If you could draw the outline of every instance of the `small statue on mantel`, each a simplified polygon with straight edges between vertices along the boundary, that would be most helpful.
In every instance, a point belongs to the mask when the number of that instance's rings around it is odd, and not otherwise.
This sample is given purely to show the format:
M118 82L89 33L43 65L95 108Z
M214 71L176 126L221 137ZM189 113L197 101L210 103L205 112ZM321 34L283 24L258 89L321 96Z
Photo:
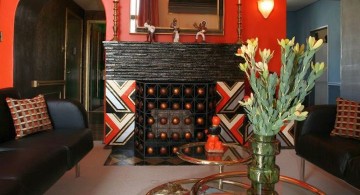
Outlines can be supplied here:
M202 42L205 42L205 33L207 32L206 21L202 21L202 22L198 24L196 22L192 25L196 28L197 28L198 31L195 37L196 41L197 42L199 34L200 35L202 36Z
M175 17L170 25L170 28L174 29L173 30L173 42L177 43L178 42L179 42L180 35L179 34L179 29L178 25L177 20Z
M223 153L224 151L224 147L222 143L219 138L219 135L221 131L221 127L219 126L221 121L219 117L217 116L213 116L212 121L212 125L213 126L209 127L208 132L209 133L205 147L206 152L211 153Z
M144 26L147 30L148 31L147 36L147 41L151 43L151 42L155 41L155 30L156 30L155 26L151 25L151 21L149 20L147 20L144 24Z

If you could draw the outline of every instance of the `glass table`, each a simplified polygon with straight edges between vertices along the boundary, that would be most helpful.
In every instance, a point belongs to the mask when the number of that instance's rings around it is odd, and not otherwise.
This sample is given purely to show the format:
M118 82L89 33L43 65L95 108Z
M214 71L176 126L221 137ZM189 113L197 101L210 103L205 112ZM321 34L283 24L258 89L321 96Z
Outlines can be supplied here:
M179 147L179 151L177 152L177 156L181 159L188 162L195 164L212 165L219 165L219 172L222 173L225 165L244 164L249 163L251 159L251 154L249 149L243 146L236 144L223 143L224 147L224 153L210 153L206 152L204 147L206 142L195 142L186 144Z
M150 190L146 195L171 195L175 194L182 195L197 195L220 194L226 195L227 194L235 194L237 195L246 194L251 185L251 181L247 177L247 172L241 171L223 172L224 165L243 164L248 164L251 160L251 154L249 149L237 144L230 144L222 143L225 147L224 153L207 153L204 148L206 142L194 142L179 147L179 151L177 153L178 157L185 161L196 164L213 165L219 165L220 168L219 173L208 176L204 178L199 178L185 179L169 182L158 186ZM311 194L324 195L325 193L311 185L296 179L285 176L280 176L280 181L276 184L275 191L279 194L304 195Z
M200 179L185 179L169 182L156 187L150 190L146 195L168 195L172 194L187 195L200 195L219 194L228 195L234 194L238 195L247 194L247 191L250 187L250 182L247 177L247 173L243 171L237 172L231 172L214 174L204 178ZM325 193L311 185L296 179L284 176L280 176L280 181L276 185L275 189L277 194L305 195L325 195ZM219 186L220 180L223 184L220 188Z

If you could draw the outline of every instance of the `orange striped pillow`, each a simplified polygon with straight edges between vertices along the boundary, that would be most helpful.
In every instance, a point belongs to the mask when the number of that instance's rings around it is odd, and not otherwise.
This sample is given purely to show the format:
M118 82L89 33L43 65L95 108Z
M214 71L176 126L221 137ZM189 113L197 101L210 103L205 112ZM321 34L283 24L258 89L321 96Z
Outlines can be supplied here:
M354 101L346 100L345 100L341 98L337 98L336 103L337 101L337 111L335 124L334 128L331 133L331 135L336 135L358 139L360 139L360 103Z
M43 95L39 95L31 99L20 99L6 98L7 103L10 109L15 128L17 136L17 139L33 133L40 131L52 129L52 125L47 111L47 106Z

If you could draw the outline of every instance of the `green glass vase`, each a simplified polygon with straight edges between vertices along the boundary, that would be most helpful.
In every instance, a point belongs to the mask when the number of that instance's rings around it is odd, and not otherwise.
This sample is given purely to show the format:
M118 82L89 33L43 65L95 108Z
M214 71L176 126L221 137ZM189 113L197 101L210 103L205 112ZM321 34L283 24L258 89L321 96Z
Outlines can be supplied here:
M250 145L252 152L252 162L248 166L248 177L251 181L251 188L247 192L247 194L256 195L267 195L278 194L275 190L275 185L279 180L280 172L280 168L275 163L276 155L280 153L280 143L275 136L263 136L254 134L254 135L250 140Z

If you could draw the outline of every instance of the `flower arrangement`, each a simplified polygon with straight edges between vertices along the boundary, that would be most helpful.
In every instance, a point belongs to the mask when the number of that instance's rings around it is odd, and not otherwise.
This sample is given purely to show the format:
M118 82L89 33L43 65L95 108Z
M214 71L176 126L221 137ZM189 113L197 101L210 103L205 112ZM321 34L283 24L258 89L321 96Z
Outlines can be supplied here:
M313 63L314 54L319 50L323 43L322 39L317 40L310 36L307 40L307 48L303 45L295 44L295 38L278 40L278 43L281 47L281 65L280 76L275 73L270 73L268 69L268 64L272 57L274 52L267 49L259 50L261 61L256 62L255 58L258 47L258 39L250 39L238 49L237 55L245 59L245 63L240 63L239 67L246 75L249 81L252 91L250 96L239 102L244 107L253 126L253 130L255 134L265 136L272 136L277 134L286 121L297 120L305 120L308 113L303 111L304 107L302 103L307 95L315 85L315 80L321 76L325 68L325 64L322 62Z

